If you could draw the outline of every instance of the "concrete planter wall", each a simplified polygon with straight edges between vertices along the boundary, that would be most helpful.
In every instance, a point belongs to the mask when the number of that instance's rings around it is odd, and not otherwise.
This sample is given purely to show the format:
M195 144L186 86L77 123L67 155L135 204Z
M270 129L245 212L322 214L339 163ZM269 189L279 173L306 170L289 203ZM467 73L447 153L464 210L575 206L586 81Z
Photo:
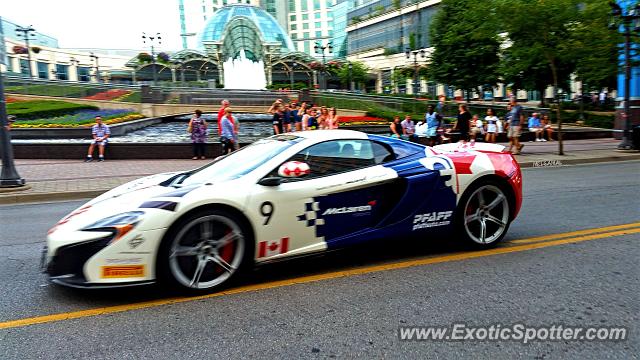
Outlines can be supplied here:
M106 160L139 159L188 159L192 157L192 143L113 143L106 146L105 153ZM17 159L76 159L80 161L85 159L89 144L87 143L81 144L13 144L14 157ZM222 154L222 148L220 143L210 143L206 145L206 153L207 158L213 158ZM97 158L97 149L94 155ZM241 144L242 147L248 144Z
M91 127L82 127L80 128L15 128L11 130L11 137L14 139L35 139L50 138L55 139L84 138L91 139ZM109 125L111 136L123 136L130 132L152 125L163 122L163 118L145 118L124 123Z

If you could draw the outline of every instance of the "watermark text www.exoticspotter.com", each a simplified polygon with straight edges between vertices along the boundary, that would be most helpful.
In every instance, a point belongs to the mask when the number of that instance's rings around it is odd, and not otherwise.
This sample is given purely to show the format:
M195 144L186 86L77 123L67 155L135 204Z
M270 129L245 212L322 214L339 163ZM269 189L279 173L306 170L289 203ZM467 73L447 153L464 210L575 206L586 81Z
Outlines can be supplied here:
M556 324L549 326L531 326L523 324L502 325L498 324L487 326L472 326L462 323L457 323L450 326L399 327L398 334L400 340L408 341L412 340L419 341L514 341L526 344L531 342L548 341L619 341L626 340L628 335L628 329L624 327L586 327L568 326Z
M558 167L563 166L562 162L559 160L539 160L537 161L533 161L532 167Z

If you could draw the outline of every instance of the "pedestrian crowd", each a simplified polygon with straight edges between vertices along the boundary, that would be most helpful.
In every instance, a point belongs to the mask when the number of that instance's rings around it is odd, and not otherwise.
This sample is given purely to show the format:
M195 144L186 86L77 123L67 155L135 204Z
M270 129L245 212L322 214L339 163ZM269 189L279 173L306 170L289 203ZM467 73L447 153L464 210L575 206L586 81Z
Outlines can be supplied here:
M336 109L332 107L328 108L325 106L318 106L303 101L299 106L296 102L286 103L278 98L267 111L273 116L272 120L273 130L274 134L279 134L300 131L334 129L338 129L339 123Z
M460 104L455 121L451 127L445 127L442 112L442 98L435 109L433 105L429 105L423 119L416 124L412 120L410 115L405 115L404 120L397 114L390 124L390 136L420 143L431 146L456 140L462 142L473 142L480 140L489 143L496 143L500 134L505 134L509 141L508 151L518 155L524 146L520 141L521 129L525 126L534 136L535 141L553 141L553 131L548 114L543 114L541 119L539 113L534 113L528 118L526 124L522 106L518 104L516 100L512 98L507 106L507 112L502 119L497 116L494 109L488 108L485 114L471 114L466 104Z
M501 120L492 108L488 108L485 114L471 114L466 104L459 104L456 119L451 127L445 127L443 119L444 98L440 98L436 106L429 105L423 119L415 123L408 113L401 121L401 115L396 115L390 125L390 136L416 142L430 146L453 141L472 142L479 140L490 143L495 143L501 134L505 134L509 141L508 151L518 155L524 146L520 141L521 130L524 125L533 134L535 141L553 141L553 131L548 114L533 113L526 121L523 108L515 99L511 98L504 116ZM273 134L279 134L312 130L339 129L339 123L336 109L332 107L320 106L304 102L300 104L296 102L286 103L281 99L277 99L268 110L272 117ZM238 119L233 116L233 111L228 100L222 100L217 115L218 134L224 155L239 149L238 134L240 125ZM202 111L196 109L186 128L192 141L193 160L204 159L209 125L202 115ZM109 126L103 123L101 117L97 116L91 131L92 139L85 162L92 162L94 149L97 145L100 161L104 161L104 151L110 135Z

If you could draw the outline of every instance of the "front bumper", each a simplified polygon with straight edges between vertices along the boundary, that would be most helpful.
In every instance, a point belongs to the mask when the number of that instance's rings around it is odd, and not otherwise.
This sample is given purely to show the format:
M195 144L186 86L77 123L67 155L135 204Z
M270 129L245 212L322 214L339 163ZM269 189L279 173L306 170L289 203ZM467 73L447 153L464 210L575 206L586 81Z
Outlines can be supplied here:
M54 257L48 258L48 250L46 246L43 248L42 253L40 267L42 272L47 273L51 282L65 286L77 288L94 288L92 289L136 286L155 283L152 281L141 281L121 283L102 283L98 284L88 282L83 271L85 263L98 252L103 249L109 244L111 237L108 237L64 246L57 249Z

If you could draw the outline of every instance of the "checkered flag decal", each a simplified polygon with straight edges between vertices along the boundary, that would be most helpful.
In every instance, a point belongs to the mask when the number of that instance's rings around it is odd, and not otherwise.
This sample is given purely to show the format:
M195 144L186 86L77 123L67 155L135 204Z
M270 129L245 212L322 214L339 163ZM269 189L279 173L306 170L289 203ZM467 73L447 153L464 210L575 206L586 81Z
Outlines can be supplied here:
M297 216L298 221L305 221L306 227L315 227L316 236L320 236L321 231L320 227L325 224L324 219L320 218L320 211L319 202L313 199L309 199L309 201L305 203L305 210L303 214Z

